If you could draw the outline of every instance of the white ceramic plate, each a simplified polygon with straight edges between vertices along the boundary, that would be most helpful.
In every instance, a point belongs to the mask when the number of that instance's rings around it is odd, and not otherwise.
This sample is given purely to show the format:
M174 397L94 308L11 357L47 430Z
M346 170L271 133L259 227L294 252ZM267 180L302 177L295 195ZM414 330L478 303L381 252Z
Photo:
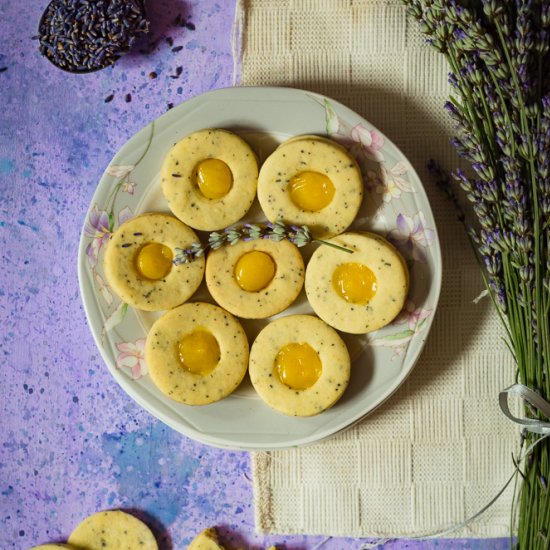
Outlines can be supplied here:
M204 443L221 447L250 450L287 448L319 441L350 426L370 412L390 396L406 378L418 358L428 334L436 308L441 284L441 256L434 220L424 189L412 166L393 143L364 119L336 101L314 93L284 88L232 88L213 91L187 101L166 113L131 138L114 157L100 181L89 209L79 248L79 279L83 302L94 338L104 360L115 379L132 398L152 414L181 433ZM208 127L226 128L236 132L252 145L261 161L283 140L298 134L328 135L344 143L356 157L363 171L366 190L364 203L352 229L375 231L388 238L401 250L409 265L411 282L407 305L400 317L389 326L365 336L343 335L352 357L351 383L342 399L332 408L318 416L309 418L286 417L270 409L256 394L247 378L234 394L215 404L199 407L191 407L174 402L158 391L148 376L143 353L147 331L159 314L138 312L119 301L106 284L102 267L103 248L110 232L127 218L148 211L169 211L160 190L159 173L163 158L173 144L187 134ZM312 312L303 293L283 315ZM268 321L242 321L251 340ZM264 221L259 205L255 204L245 220ZM204 284L192 299L211 301ZM311 254L314 244L303 250L306 260Z

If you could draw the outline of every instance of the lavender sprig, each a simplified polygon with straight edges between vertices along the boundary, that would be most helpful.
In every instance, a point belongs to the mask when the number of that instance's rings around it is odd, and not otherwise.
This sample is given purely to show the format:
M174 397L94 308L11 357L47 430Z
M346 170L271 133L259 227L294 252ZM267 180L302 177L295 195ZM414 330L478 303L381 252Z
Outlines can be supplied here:
M352 249L324 240L314 238L307 225L299 226L294 225L288 226L281 222L261 224L246 223L242 225L226 228L222 231L214 231L209 234L206 246L199 242L194 242L187 248L175 248L176 254L173 260L174 265L179 265L189 263L202 256L209 250L215 250L225 246L232 246L241 240L248 241L263 239L267 239L277 242L284 240L288 240L299 248L315 242L327 245L347 253L354 253Z

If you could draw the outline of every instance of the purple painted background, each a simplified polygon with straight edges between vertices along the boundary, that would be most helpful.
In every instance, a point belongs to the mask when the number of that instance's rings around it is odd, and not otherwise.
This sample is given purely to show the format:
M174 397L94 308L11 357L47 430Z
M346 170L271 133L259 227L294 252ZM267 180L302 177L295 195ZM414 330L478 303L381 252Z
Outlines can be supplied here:
M233 64L230 51L230 38L234 0L180 2L176 0L151 1L154 36L159 39L158 47L150 55L130 54L113 68L89 75L69 75L58 70L38 54L38 43L32 40L44 3L0 0L0 68L7 67L0 75L0 243L3 264L0 271L1 353L0 403L2 419L0 454L0 549L27 549L36 544L64 540L81 519L101 509L125 508L145 517L164 540L164 550L183 548L203 527L217 525L226 545L258 549L274 543L289 550L318 548L325 537L258 537L254 530L249 454L217 450L191 441L150 417L118 387L101 360L88 329L79 296L76 265L78 241L85 214L99 178L112 156L135 132L173 105L205 91L231 85ZM508 549L508 540L425 542L393 541L384 546L390 549ZM324 542L322 549L359 549L365 541L336 538ZM180 13L197 28L173 27L172 22ZM184 48L174 53L165 38ZM170 78L180 65L183 69L179 78ZM111 103L103 100L114 93Z

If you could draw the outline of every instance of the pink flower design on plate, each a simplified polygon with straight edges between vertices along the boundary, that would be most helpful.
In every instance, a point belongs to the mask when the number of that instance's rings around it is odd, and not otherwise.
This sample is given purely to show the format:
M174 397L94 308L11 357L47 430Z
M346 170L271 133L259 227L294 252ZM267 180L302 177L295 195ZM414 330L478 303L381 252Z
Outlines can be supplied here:
M119 354L116 360L116 367L120 369L123 368L130 368L133 379L138 379L145 375L148 371L146 363L144 350L145 346L146 338L141 338L133 342L125 342L117 343L116 346L120 353Z
M412 219L404 214L398 214L396 221L397 228L389 232L388 239L399 249L406 259L427 263L427 253L426 249L431 246L435 239L435 232L431 229L426 228L424 215L420 210Z
M135 167L135 165L111 165L106 168L106 173L114 177L119 178L123 178L127 176Z
M375 130L369 130L360 123L352 128L351 133L351 138L356 142L361 144L364 154L373 161L381 162L385 159L381 151L384 144L384 138Z
M133 182L127 181L122 184L122 188L121 188L123 192L127 192L128 194L133 195L137 184Z
M126 221L130 219L133 215L132 211L131 210L128 206L126 206L120 210L118 215L118 219L119 225L121 225Z
M102 246L106 243L110 235L110 225L108 213L105 211L100 211L97 205L94 204L89 214L84 230L86 236L92 239L86 250L90 266L93 268L97 265L98 256Z
M401 197L401 190L393 180L388 180L385 184L381 182L376 186L376 193L381 194L384 202L390 202L393 198L397 199Z
M403 309L395 321L396 324L408 324L409 329L415 333L420 331L423 325L422 321L431 315L432 310L420 308L416 308L415 304L412 301L408 300Z
M98 260L99 254L103 245L107 242L111 233L109 214L105 211L100 211L95 203L86 222L84 231L86 236L92 239L86 250L90 266L92 269L96 267ZM119 211L118 219L120 225L132 217L132 211L126 206Z

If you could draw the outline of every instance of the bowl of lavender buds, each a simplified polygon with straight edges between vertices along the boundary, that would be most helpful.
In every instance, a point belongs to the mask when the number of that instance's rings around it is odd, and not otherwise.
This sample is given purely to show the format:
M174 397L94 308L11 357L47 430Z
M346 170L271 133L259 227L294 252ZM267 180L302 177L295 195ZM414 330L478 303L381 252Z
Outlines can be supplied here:
M111 65L124 54L128 52L136 41L147 34L149 30L149 23L147 19L143 0L52 0L44 12L40 21L38 34L40 45L40 52L51 62L59 68L72 73L88 73L102 69Z

